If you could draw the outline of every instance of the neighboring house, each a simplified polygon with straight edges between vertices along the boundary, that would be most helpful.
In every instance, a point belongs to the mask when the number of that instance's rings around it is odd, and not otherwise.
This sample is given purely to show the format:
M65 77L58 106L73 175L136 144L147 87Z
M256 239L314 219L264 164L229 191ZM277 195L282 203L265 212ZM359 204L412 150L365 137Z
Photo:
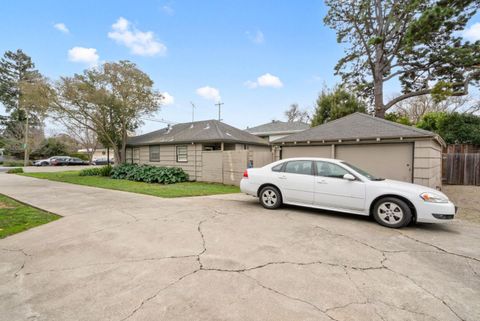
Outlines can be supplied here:
M420 184L432 187L440 187L442 180L441 174L442 150L445 144L441 137L434 133L413 127L403 125L361 113L355 113L347 116L277 140L273 143L277 159L282 159L296 157L321 157L342 159L367 171L376 176Z
M191 180L200 180L211 181L226 182L238 184L241 175L247 166L247 161L252 162L254 152L260 152L263 156L270 155L269 163L272 159L271 148L265 140L246 132L216 120L207 120L194 122L178 124L145 134L128 138L126 156L127 162L160 166L173 166L183 168L189 175ZM227 171L227 167L231 168L230 172L235 172L230 181L226 181L223 171Z
M106 158L107 156L107 149L103 147L96 148L92 156L92 160L95 160L101 158ZM88 150L86 149L79 149L78 152L81 153L88 154ZM110 157L112 160L114 156L113 149L110 149Z
M293 122L289 122L275 121L254 127L245 129L246 131L254 135L265 139L269 142L282 138L289 135L303 131L310 128L309 124L297 121Z

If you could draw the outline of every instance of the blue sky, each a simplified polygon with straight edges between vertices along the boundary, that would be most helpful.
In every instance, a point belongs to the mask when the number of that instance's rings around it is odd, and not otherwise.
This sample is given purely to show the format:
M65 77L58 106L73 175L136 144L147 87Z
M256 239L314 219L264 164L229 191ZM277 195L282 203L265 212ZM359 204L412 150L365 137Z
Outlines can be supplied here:
M134 62L154 80L157 89L173 97L173 101L163 107L153 118L179 122L191 121L191 101L197 106L195 113L195 120L217 118L217 108L213 105L220 95L223 102L222 117L225 122L240 128L257 125L275 119L283 119L283 113L291 103L299 103L301 107L312 109L317 95L324 84L332 86L338 81L333 74L334 65L343 54L341 46L336 43L334 32L322 24L327 9L321 0L285 1L221 0L211 1L88 1L35 1L10 1L0 13L0 52L21 48L32 57L38 69L50 79L81 72L87 67L104 61L129 60ZM138 132L146 132L164 126L159 123L147 121ZM387 95L395 94L395 86L387 88ZM470 23L471 26L480 21L478 14ZM0 105L0 114L4 112Z

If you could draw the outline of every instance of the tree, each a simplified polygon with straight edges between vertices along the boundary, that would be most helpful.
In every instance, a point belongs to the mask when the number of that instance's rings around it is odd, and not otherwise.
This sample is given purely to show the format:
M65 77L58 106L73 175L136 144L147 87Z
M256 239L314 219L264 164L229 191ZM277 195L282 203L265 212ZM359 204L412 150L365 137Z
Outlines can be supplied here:
M345 116L357 112L366 112L366 104L349 91L341 86L338 86L331 90L324 88L317 99L316 104L317 105L313 116L311 125L316 126Z
M307 122L309 119L309 115L307 111L305 110L301 110L298 104L294 103L290 105L290 108L285 111L285 115L287 118L288 122Z
M451 113L441 112L433 112L425 115L417 125L417 127L427 130L435 132L441 136L448 144L469 144L480 145L480 117L472 114L463 114L456 112Z
M22 50L18 49L16 52L6 51L4 55L0 60L0 101L5 106L6 111L10 113L10 118L7 124L9 134L12 134L11 138L23 139L24 159L24 165L27 166L29 162L29 153L31 148L30 144L31 136L29 132L32 126L42 126L42 119L50 103L51 93L51 89L47 81L35 68L34 64L29 56L25 54ZM23 130L20 129L20 123L23 123Z
M458 32L464 29L468 21L478 8L478 0L348 0L344 1L326 0L329 10L324 20L325 24L336 30L338 43L348 43L346 54L337 64L335 68L336 73L342 76L344 82L353 84L367 98L373 100L376 116L383 118L386 111L399 102L408 98L432 93L438 101L450 96L459 96L468 94L469 85L473 82L478 84L480 77L480 40L473 43L463 42ZM400 82L402 94L388 101L384 102L384 84L396 79Z
M390 112L385 114L385 119L394 122L399 123L405 125L411 126L412 124L412 123L408 117L397 112Z
M63 130L71 137L76 140L76 141L81 148L86 150L86 154L88 155L88 160L91 162L94 154L99 144L96 132L90 128L94 128L94 124L88 119L79 116L75 118L69 117L57 117L56 118L54 114L54 120L63 127ZM81 121L76 121L79 117Z
M470 96L466 96L450 97L442 101L438 102L430 95L424 95L410 98L400 102L392 108L395 113L404 118L409 120L413 124L417 124L425 114L433 112L455 112L473 114L480 111L480 102L476 101ZM387 113L385 118L387 119L387 116L391 113Z
M34 151L34 154L39 157L48 157L64 155L68 155L70 152L66 144L59 139L55 137L51 137L44 140L38 149Z
M125 151L128 132L132 132L142 124L142 118L150 115L159 109L162 97L160 93L153 89L153 82L148 75L138 69L136 65L128 61L122 61L113 63L106 63L98 68L85 70L83 74L77 74L72 77L62 77L57 86L57 98L53 108L57 117L69 118L74 122L95 132L100 143L104 146L113 148L116 162L122 164L125 160Z

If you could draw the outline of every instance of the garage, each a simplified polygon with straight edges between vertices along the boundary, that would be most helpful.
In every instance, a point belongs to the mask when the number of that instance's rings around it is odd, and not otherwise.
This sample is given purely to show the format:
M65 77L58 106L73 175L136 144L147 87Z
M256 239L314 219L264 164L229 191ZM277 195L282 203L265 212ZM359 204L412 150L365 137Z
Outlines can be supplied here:
M414 183L436 188L441 188L441 172L442 152L445 142L437 134L410 126L403 125L361 113L355 113L339 119L284 137L274 142L274 147L276 159L283 159L297 157L320 157L342 159L379 177Z
M378 177L386 177L397 180L409 182L413 181L412 171L413 163L413 143L389 143L384 144L369 144L347 145L336 145L335 152L335 157L346 161L357 166ZM393 167L395 170L391 171Z
M293 147L284 147L282 150L282 159L288 158L301 157L311 157L332 158L332 151L331 146L295 146Z

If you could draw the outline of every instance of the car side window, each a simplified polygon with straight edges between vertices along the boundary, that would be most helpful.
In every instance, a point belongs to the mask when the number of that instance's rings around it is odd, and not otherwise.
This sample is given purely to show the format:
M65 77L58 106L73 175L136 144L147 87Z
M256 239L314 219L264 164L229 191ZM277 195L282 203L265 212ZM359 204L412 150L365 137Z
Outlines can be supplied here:
M316 168L317 174L318 176L336 178L343 178L344 175L349 173L347 170L340 166L329 162L317 161L316 164Z
M284 172L288 173L299 174L308 175L312 175L312 162L310 161L290 161L286 163L285 167Z
M284 163L282 163L277 165L273 167L272 166L272 171L277 172L281 172L283 167Z

